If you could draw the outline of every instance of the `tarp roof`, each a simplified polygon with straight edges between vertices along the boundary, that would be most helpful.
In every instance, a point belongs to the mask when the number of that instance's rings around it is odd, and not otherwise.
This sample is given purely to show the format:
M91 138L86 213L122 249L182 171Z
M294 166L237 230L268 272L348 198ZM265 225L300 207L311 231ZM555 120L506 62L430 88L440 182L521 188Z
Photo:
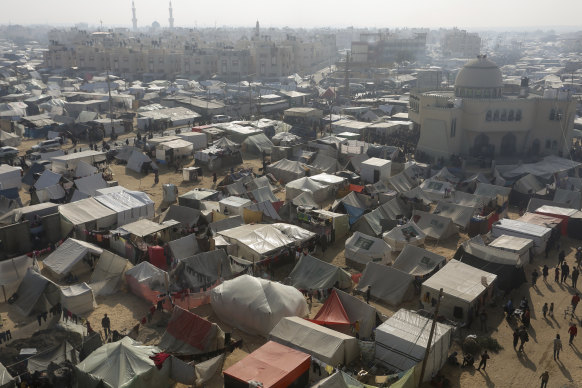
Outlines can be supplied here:
M365 293L369 285L371 288L371 296L374 298L394 306L399 305L402 301L411 297L413 292L412 285L414 278L413 276L396 268L372 262L369 262L367 265L357 286L357 290Z
M299 289L306 290L328 289L334 287L344 289L351 286L351 278L350 274L341 268L329 263L320 260L309 255L303 255L292 271L289 275L290 280L290 284Z
M445 217L449 218L458 226L464 229L468 227L471 220L476 211L476 209L472 207L469 207L443 201L438 201L437 205L433 213Z
M478 182L475 190L473 194L486 196L495 199L499 195L503 197L508 197L511 191L511 187L506 187L495 185Z
M130 234L132 234L138 237L144 237L158 232L168 228L172 225L164 224L160 224L146 219L142 219L128 224L126 224L119 228Z
M37 190L41 190L51 186L53 186L59 183L62 176L61 174L55 173L49 170L44 170L40 176L35 183L34 186Z
M2 300L10 298L17 290L22 280L25 276L29 268L33 266L34 262L34 258L25 255L0 261L0 288L3 291Z
M553 200L560 203L564 203L575 209L580 209L582 206L582 192L578 191L565 190L558 187L555 192Z
M68 274L78 262L82 260L88 253L98 256L102 254L103 249L93 244L83 241L70 238L65 241L54 251L47 257L43 261L43 266L48 268L53 272L59 276L62 276Z
M26 273L19 286L17 291L18 297L14 304L17 309L24 315L27 316L34 312L41 312L46 311L52 306L60 302L61 292L59 287L54 283L42 275L32 268L29 268Z
M83 193L92 196L98 195L96 191L100 189L107 188L108 186L107 182L103 178L102 174L97 174L86 176L82 178L74 180L75 185L79 191Z
M178 260L184 259L192 256L200 252L200 249L196 237L197 236L193 233L184 237L168 242L170 250L174 258Z
M496 167L504 178L512 178L527 174L531 174L537 177L545 179L550 179L555 173L568 171L569 170L578 167L581 163L573 161L569 159L562 158L554 155L544 157L540 162L523 164L519 166L512 165L508 166L497 165Z
M59 213L74 225L79 225L98 220L104 220L113 217L110 225L116 222L115 221L116 213L112 210L92 198L88 198L79 201L59 206Z
M398 256L392 265L392 267L415 276L424 276L432 272L442 266L446 263L446 258L440 255L419 247L411 245L406 245L402 251Z

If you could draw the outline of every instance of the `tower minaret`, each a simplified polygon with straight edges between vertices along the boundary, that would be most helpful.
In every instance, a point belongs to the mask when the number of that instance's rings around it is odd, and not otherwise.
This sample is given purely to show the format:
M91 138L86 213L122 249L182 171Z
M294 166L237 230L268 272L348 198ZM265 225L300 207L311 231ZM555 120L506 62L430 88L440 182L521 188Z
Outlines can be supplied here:
M174 27L174 22L173 13L172 4L170 0L169 5L169 27L173 29Z
M134 2L132 0L132 9L133 19L132 17L133 30L137 30L137 23L136 10Z
M257 39L260 35L260 25L258 20L256 21L255 32L255 36Z

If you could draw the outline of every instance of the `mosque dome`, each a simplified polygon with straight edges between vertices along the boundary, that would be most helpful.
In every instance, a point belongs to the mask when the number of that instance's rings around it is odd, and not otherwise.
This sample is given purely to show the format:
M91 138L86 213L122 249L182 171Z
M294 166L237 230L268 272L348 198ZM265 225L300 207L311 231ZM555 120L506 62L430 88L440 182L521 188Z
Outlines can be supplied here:
M492 98L501 97L503 85L501 69L492 61L487 59L486 55L479 55L477 58L467 62L457 75L455 82L455 95L459 97Z

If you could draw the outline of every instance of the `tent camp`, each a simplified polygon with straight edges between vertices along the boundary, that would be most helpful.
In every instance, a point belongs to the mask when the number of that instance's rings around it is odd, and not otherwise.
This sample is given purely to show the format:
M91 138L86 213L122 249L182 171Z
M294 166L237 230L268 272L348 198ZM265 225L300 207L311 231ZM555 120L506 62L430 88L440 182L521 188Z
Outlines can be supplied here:
M19 311L25 316L27 316L34 312L46 312L53 306L60 302L61 296L61 291L58 285L57 285L30 267L22 280L16 292L18 296L14 304Z
M396 373L406 371L413 367L421 364L424 358L431 330L431 320L410 310L400 309L386 321L376 329L375 342L376 348L375 361ZM424 381L430 380L432 376L436 375L445 363L447 359L453 336L453 328L442 323L436 323L426 367Z
M285 199L288 201L305 192L310 192L313 196L316 203L320 204L325 201L332 198L333 192L330 186L319 183L308 177L303 177L287 183L285 187L286 193Z
M309 255L302 255L293 270L289 275L290 280L289 284L301 290L326 290L334 287L342 289L349 288L352 283L350 274L341 268L329 263L323 261Z
M302 294L293 287L246 275L243 275L234 279L226 281L211 290L211 303L214 311L222 321L228 322L243 331L255 335L267 336L272 329L283 317L296 316L302 317L307 316L308 312L307 304Z
M425 278L430 276L446 264L446 258L440 255L416 246L410 245L406 245L402 251L395 260L392 266L394 268L417 277L421 277Z
M264 388L303 387L309 385L309 374L311 363L311 356L307 354L272 341L271 340L240 361L230 367L224 371L224 388L231 388L248 387L250 381L258 382Z
M5 302L16 292L19 287L20 283L27 273L28 269L32 267L34 263L34 259L25 255L0 261L0 287L1 291L0 298L0 302Z
M441 300L439 313L448 319L456 321L465 322L472 318L468 312L475 311L481 302L480 298L487 295L488 290L493 287L493 283L497 280L497 275L482 270L456 260L452 259L442 268L438 272L422 283L421 290L421 302L426 310L433 311L432 299L438 298L440 288L443 288L443 297Z
M97 349L75 367L75 373L78 384L85 388L91 388L104 387L108 388L121 387L127 388L140 387L167 387L171 385L166 368L158 369L150 357L161 351L155 346L146 346L125 336L121 341L107 343Z
M47 257L43 261L43 271L46 267L48 274L57 279L61 279L65 277L70 273L78 277L82 275L90 272L93 267L94 258L90 256L98 257L103 253L103 249L93 244L83 241L69 238Z
M419 246L423 245L426 237L426 235L420 227L416 225L414 221L409 221L408 223L398 226L383 234L383 240L388 243L393 251L400 251L407 245L412 245Z
M492 234L495 238L505 234L506 235L530 239L534 241L534 252L537 254L544 252L548 240L551 234L551 229L546 227L527 223L521 221L508 219L501 219L493 224L492 229Z
M369 262L366 267L358 284L356 290L361 293L366 293L368 288L371 287L370 297L393 306L396 306L406 300L410 300L414 294L414 288L413 284L414 276L394 268L373 262Z
M358 357L360 352L356 338L316 324L302 318L294 316L282 318L269 334L269 339L290 347L307 353L329 365L349 364Z
M96 306L93 290L91 288L87 283L84 282L79 284L63 287L61 289L62 294L61 301L62 306L73 313L78 315L86 313L93 310Z
M458 229L450 218L417 210L415 210L412 218L416 224L424 233L428 237L430 237L436 240L441 240L452 236L458 234Z
M286 159L283 159L271 164L266 167L266 172L272 174L275 178L283 183L287 183L295 180L305 176L306 170L307 169L305 165L299 162Z
M148 262L145 261L126 271L125 275L127 283L130 289L135 295L139 296L153 304L158 303L158 295L167 293L169 282L169 277L167 273Z
M225 344L225 337L224 333L218 325L203 318L178 306L175 306L165 331L158 345L159 348L171 354L190 355L211 352L223 348Z
M438 201L435 209L433 214L437 214L441 216L449 218L462 230L467 230L473 216L476 212L476 209L473 207L469 207L443 201Z
M384 240L363 234L357 231L345 241L345 253L346 265L359 271L363 270L368 262L377 262L383 264L388 264L391 260L391 248Z

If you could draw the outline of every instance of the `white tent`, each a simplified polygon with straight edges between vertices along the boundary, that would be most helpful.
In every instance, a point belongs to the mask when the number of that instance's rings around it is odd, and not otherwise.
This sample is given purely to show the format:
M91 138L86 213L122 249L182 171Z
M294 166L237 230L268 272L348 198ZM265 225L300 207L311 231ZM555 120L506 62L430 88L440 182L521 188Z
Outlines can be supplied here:
M104 250L93 244L71 238L69 238L47 257L43 261L43 269L46 268L53 277L61 279L70 273L79 276L90 271L92 267L92 260L87 255L100 256Z
M248 199L234 196L230 196L219 201L220 210L223 214L244 216L243 209L248 207L253 203Z
M0 296L0 302L6 302L17 290L28 269L32 267L34 263L34 259L25 255L14 258L0 261L0 286L2 293Z
M498 237L489 244L489 246L495 248L514 253L518 255L520 259L517 265L520 266L529 262L529 253L531 248L535 245L532 239L506 235L501 235Z
M9 133L2 130L0 130L0 146L9 146L16 147L20 145L22 139L18 136L15 134Z
M445 239L459 233L451 218L450 218L417 210L415 210L413 214L413 219L416 224L424 233L427 236L437 240Z
M383 234L383 240L389 244L393 251L400 251L407 245L413 245L418 246L423 245L426 237L426 235L413 221L409 221L408 223L398 226Z
M211 290L211 303L214 311L222 321L227 322L245 332L255 335L267 336L272 329L283 317L296 316L304 317L308 315L308 308L304 297L296 288L247 275L243 275L234 279L227 281Z
M357 231L345 241L345 257L347 265L359 271L363 270L368 262L377 262L383 264L388 264L391 260L391 248L384 240L363 234Z
M360 175L363 182L368 183L374 183L378 181L386 181L390 178L391 174L392 162L389 160L377 158L369 158L361 163L360 168Z
M16 292L18 296L14 304L17 309L24 315L27 316L34 312L46 312L53 306L60 302L61 292L60 287L42 275L32 268L29 268L26 274L22 280Z
M0 387L3 388L17 388L16 382L1 362L0 364Z
M131 191L123 189L122 191L113 192L96 196L95 200L117 213L117 225L118 227L144 218L149 219L153 218L155 214L154 203L146 193L135 191Z
M105 344L97 349L75 367L75 372L79 386L86 388L106 387L110 388L121 387L125 388L142 387L167 387L171 385L166 367L159 370L149 357L161 351L155 346L146 346L127 337L125 337L119 341Z
M287 183L297 179L305 176L306 166L299 162L286 159L283 159L278 161L267 166L266 169L268 173L272 173L275 178L284 183Z
M90 285L95 295L108 295L114 293L118 289L124 273L127 267L130 266L129 261L107 250L103 250L98 262L93 271L90 281Z
M413 367L421 364L425 354L431 329L431 320L412 311L401 309L376 329L375 340L376 344L375 361L396 373L406 371ZM453 334L452 327L441 323L437 323L435 329L426 366L424 381L427 381L440 370L447 360Z
M98 169L95 167L83 161L80 161L77 165L74 175L75 177L80 178L90 176L98 173Z
M269 339L284 345L307 353L329 365L336 366L340 364L347 365L357 358L360 352L356 338L316 324L299 317L287 317L281 319L269 334Z
M454 188L452 184L434 179L427 179L419 186L423 191L427 197L434 201L439 200L445 198L447 192L452 192L453 188Z
M474 312L479 302L479 298L486 293L497 279L497 275L482 270L456 260L452 259L442 268L436 273L424 282L421 287L421 298L425 309L432 310L433 306L432 300L438 298L439 290L443 288L443 297L441 300L439 313L449 319L459 321L467 321L469 312L472 307Z
M440 255L419 247L411 245L406 245L393 263L392 267L415 276L419 276L423 277L429 275L446 264L446 258Z
M65 224L69 223L72 227L61 226L61 234L66 236L73 226L82 229L88 229L92 228L99 229L105 229L111 227L116 223L117 217L115 212L107 207L101 204L93 198L89 198L59 206L59 212Z
M462 230L467 230L473 216L476 212L476 209L473 207L469 207L443 201L438 201L437 205L433 213L445 217L449 218Z
M79 284L63 287L61 289L62 294L61 299L62 306L74 314L83 314L93 310L96 306L93 290L91 288L87 283L84 282Z
M3 163L0 167L0 189L3 190L14 188L20 189L21 185L22 168L18 167L13 167Z
M350 274L341 268L329 263L323 261L309 255L302 255L302 256L292 271L289 275L290 281L290 285L302 290L308 290L329 289L333 287L344 289L349 288L352 283Z
M370 287L370 294L372 298L389 304L395 306L406 300L411 299L414 293L413 284L414 276L389 266L378 264L373 262L369 262L366 267L358 284L356 290L363 293L367 292L368 287Z
M330 187L326 185L319 183L308 177L303 177L290 182L285 186L286 194L286 200L288 201L305 192L310 192L313 196L314 200L319 204L323 202L328 199L331 199L332 191Z

